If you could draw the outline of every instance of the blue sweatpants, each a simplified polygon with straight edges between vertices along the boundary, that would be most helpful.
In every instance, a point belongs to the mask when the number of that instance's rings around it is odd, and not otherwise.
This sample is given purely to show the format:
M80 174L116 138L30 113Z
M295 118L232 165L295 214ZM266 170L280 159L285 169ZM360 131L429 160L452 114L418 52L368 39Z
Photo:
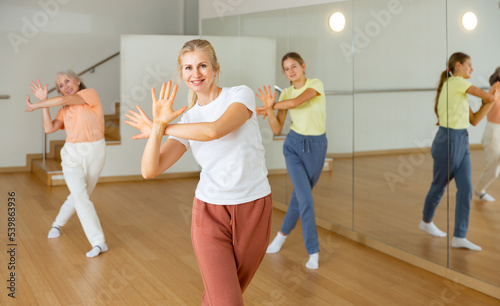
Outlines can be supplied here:
M457 186L454 237L465 238L468 229L470 206L472 195L471 164L468 137L468 133L466 129L462 129L458 130L449 128L440 127L432 144L431 153L434 160L433 173L433 180L429 191L426 198L423 213L423 221L428 222L432 221L436 209L446 189L447 184L454 178ZM448 167L448 154L449 156L449 170ZM448 134L449 136L449 147L448 144Z
M317 230L315 221L314 204L312 190L319 178L323 168L326 155L327 145L327 141L326 134L315 136L305 136L297 133L291 130L286 137L283 148L288 173L292 182L294 187L288 208L281 229L282 234L288 235L294 228L300 216L305 246L308 254L319 253L319 246Z

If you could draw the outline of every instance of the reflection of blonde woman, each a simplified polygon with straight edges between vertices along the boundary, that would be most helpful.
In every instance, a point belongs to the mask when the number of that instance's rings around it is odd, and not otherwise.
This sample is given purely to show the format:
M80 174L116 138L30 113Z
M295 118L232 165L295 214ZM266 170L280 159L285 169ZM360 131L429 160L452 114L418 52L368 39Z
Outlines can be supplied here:
M482 140L485 152L486 165L479 177L473 193L482 201L496 201L489 193L485 192L489 185L499 176L500 170L500 103L495 103L492 108L488 113L487 118L487 123ZM498 67L492 75L489 80L491 86L500 81L500 67Z
M272 130L276 134L281 133L288 109L292 119L292 124L283 146L287 170L293 184L293 191L287 211L280 230L268 248L266 253L275 253L279 251L287 236L295 227L300 217L304 241L309 257L306 267L310 269L318 269L319 245L314 212L314 200L311 192L320 177L323 167L327 149L326 126L326 103L323 84L319 79L306 79L305 74L305 64L300 55L294 52L289 52L282 58L282 69L292 86L286 88L280 96L280 101L274 104L275 94L271 95L270 87L262 92L259 88L260 98L264 106L257 109L260 114L267 116ZM277 115L274 110L278 110Z
M500 91L492 87L488 93L474 86L468 80L473 72L471 58L464 53L458 52L451 55L448 64L448 69L441 74L436 100L435 109L439 122L439 129L432 144L431 153L434 160L433 173L433 180L425 201L423 212L423 217L419 228L436 237L445 237L446 233L438 229L436 225L432 222L435 211L445 191L447 185L454 177L457 187L454 236L451 245L456 248L465 248L478 251L482 248L465 239L468 228L470 205L472 194L471 165L469 147L469 142L467 129L470 123L475 125L482 120L495 101L500 101ZM470 107L467 94L475 95L484 101L481 107L475 114Z
M177 90L177 84L170 95L171 82L162 88L158 102L153 90L153 122L139 109L140 114L133 111L126 116L131 120L125 123L140 129L141 134L133 138L148 138L141 165L141 172L146 179L161 174L171 166L191 147L195 158L202 168L193 203L191 233L193 246L201 272L205 288L201 305L243 305L242 295L256 272L264 256L269 239L272 208L272 202L265 164L263 147L255 111L255 99L253 91L246 86L220 87L215 83L220 69L214 49L208 41L197 39L186 43L179 53L178 64L181 76L193 95L189 110L183 116L179 124L169 124L186 109L173 111L172 106ZM162 146L161 142L163 135L171 135Z
M27 96L27 112L42 108L43 114L43 126L46 133L53 133L61 129L65 129L67 135L65 144L61 152L62 166L65 181L71 193L62 206L48 234L48 238L56 238L60 236L60 228L65 225L72 215L76 212L88 239L93 248L87 253L87 257L94 257L108 250L100 223L93 204L88 197L94 189L104 165L105 158L104 117L101 102L95 90L86 88L80 78L72 70L67 70L56 75L56 89L62 95L48 100L47 85L43 88L39 82L32 82L31 91L41 102L32 104ZM49 107L61 106L54 120L51 119Z

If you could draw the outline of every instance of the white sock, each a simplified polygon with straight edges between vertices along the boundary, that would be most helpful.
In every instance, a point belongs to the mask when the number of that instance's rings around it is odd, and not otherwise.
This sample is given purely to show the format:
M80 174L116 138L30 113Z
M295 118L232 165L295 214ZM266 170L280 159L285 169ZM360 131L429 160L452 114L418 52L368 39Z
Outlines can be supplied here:
M476 245L464 238L453 237L452 242L452 244L451 242L453 248L465 248L471 250L477 251L481 251L482 249L480 246Z
M477 192L479 191L474 190L474 194L482 201L489 202L494 202L495 200L495 198L494 198L485 191Z
M307 263L306 262L306 267L309 269L318 269L318 267L319 253L313 253L315 254L311 254Z
M57 238L61 235L60 228L55 222L52 224L52 228L49 230L48 237L49 238Z
M92 250L86 253L86 256L90 258L98 256L101 253L108 251L108 247L107 247L106 243L102 243L102 244L97 245L92 248Z
M288 236L284 235L280 232L278 232L276 236L269 246L268 247L266 253L275 253L279 252L287 237Z
M429 223L427 223L422 220L419 226L420 229L427 232L428 233L433 236L438 237L445 237L447 234L439 229L432 221Z

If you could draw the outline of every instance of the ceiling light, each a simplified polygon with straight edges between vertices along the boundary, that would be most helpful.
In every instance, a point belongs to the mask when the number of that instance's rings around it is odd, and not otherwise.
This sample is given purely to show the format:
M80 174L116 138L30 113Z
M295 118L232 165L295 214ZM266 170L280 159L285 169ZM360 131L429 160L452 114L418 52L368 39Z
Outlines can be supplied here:
M336 32L338 32L342 31L345 27L346 19L345 21L345 16L340 12L336 12L332 14L331 14L329 18L329 25L330 29Z
M462 24L465 29L470 31L475 29L478 21L476 15L472 12L466 12L462 17Z

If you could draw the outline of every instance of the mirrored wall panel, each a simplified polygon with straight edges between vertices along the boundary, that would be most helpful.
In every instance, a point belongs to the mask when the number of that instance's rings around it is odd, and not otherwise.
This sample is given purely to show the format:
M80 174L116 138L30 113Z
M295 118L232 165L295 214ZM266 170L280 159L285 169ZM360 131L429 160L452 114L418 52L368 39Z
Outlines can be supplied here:
M446 44L446 1L427 0L415 1L387 1L355 0L354 5L354 32L353 36L354 88L354 230L360 233L392 246L442 265L447 266L447 239L433 237L419 229L426 196L433 178L433 161L429 150L437 130L434 106L437 84L440 74L444 70L447 55ZM447 198L445 194L435 213L434 223L443 230L447 230Z
M288 37L287 44L283 46L282 53L289 51L295 51L301 54L306 62L306 78L318 78L323 82L326 96L327 114L326 134L328 139L327 164L313 192L316 217L347 228L352 229L352 178L353 120L353 62L350 56L353 29L352 25L353 7L352 1L343 1L330 4L296 8L288 10ZM346 21L343 29L335 31L329 26L330 17L334 14L342 14ZM283 86L287 86L285 78L281 77Z
M485 169L490 169L482 135L497 124L486 118L467 129L470 151L472 184L478 193L485 192L498 201L488 202L474 194L471 202L467 239L483 248L481 252L451 247L454 233L457 189L455 179L446 188L432 218L433 223L448 236L436 237L421 229L424 207L433 179L435 163L430 150L439 127L434 108L440 75L446 69L449 56L458 50L470 55L473 70L469 81L478 88L489 91L489 78L500 64L497 54L500 47L497 31L500 27L500 11L498 1L486 0L471 1L463 0L354 0L350 1L335 1L325 4L202 20L202 35L269 38L275 51L271 76L253 69L264 61L251 51L265 46L254 45L240 55L240 82L249 84L256 93L264 85L283 89L291 85L281 70L281 57L289 51L299 52L305 60L307 78L318 78L323 82L326 95L328 152L324 170L313 192L316 216L330 226L345 228L431 262L500 287L500 271L497 264L500 245L500 205L500 180L493 179L486 185L480 183L480 177ZM282 135L274 136L266 120L259 119L264 142L274 199L283 209L289 203L293 187L286 170L282 149L286 128ZM469 103L474 113L482 106L479 98L468 95ZM475 28L463 23L464 15L467 21L475 21Z
M328 140L327 158L324 169L313 191L316 216L328 223L352 229L353 170L352 166L353 132L353 60L351 54L353 1L342 1L329 4L263 12L219 18L207 19L202 22L202 35L236 35L244 37L268 37L276 40L276 64L273 83L261 82L260 87L270 85L283 89L290 86L289 81L282 72L281 61L284 54L293 51L299 53L305 61L307 78L319 78L324 85L326 101L326 132ZM273 199L285 205L290 201L293 186L286 171L282 150L284 135L272 138L267 120L259 120L266 148L266 156L273 192ZM343 30L333 31L329 26L329 18L334 13L342 13L346 21ZM243 68L241 72L247 79L265 80L265 76L258 74L251 75ZM244 59L249 67L258 63L259 59L253 56ZM251 89L257 92L259 85ZM261 46L253 46L256 50ZM287 132L285 128L282 134ZM257 100L259 106L261 101Z
M495 107L490 110L490 114L475 126L468 127L470 150L472 187L478 192L485 192L491 196L481 199L474 193L470 205L470 216L466 239L482 248L480 252L456 248L450 248L450 257L449 264L450 268L500 287L500 259L498 255L500 251L500 213L500 181L496 179L498 163L497 155L500 150L495 136L498 132L496 126L500 123L495 115L498 111ZM473 85L486 91L490 88L489 78L500 65L500 58L497 53L500 48L500 39L497 32L500 27L500 10L498 1L480 0L474 1L456 0L452 1L447 0L447 17L448 53L463 52L469 56L472 64L472 72L468 81ZM455 227L457 190L456 184L452 183L450 187L450 237ZM472 95L468 95L469 103L474 111L478 111L482 100ZM486 201L495 199L496 201Z

